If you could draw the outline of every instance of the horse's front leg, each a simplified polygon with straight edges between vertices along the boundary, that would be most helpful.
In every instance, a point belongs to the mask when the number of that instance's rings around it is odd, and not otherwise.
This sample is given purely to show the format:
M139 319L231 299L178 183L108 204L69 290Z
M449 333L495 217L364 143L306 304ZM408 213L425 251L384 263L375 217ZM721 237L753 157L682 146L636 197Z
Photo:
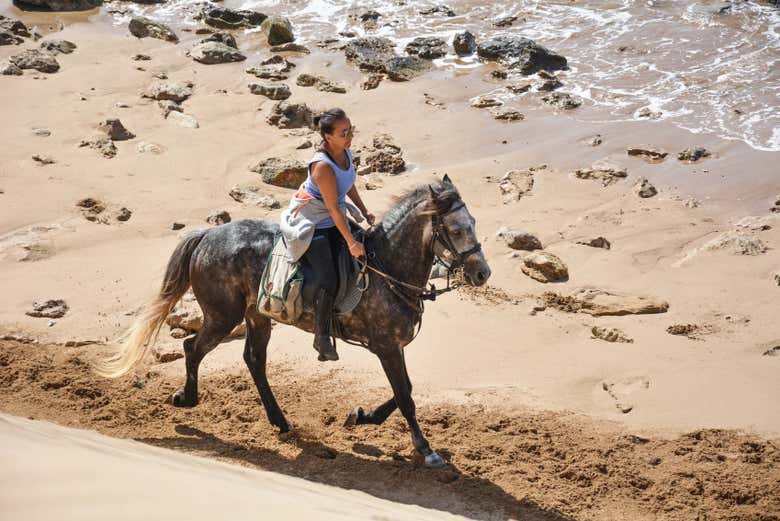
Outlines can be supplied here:
M403 352L400 346L383 351L379 351L378 355L393 390L395 402L407 421L411 432L412 442L416 450L424 457L425 465L432 468L441 468L447 465L446 461L430 447L429 443L422 432L416 418L416 408L411 395L412 386L407 373Z

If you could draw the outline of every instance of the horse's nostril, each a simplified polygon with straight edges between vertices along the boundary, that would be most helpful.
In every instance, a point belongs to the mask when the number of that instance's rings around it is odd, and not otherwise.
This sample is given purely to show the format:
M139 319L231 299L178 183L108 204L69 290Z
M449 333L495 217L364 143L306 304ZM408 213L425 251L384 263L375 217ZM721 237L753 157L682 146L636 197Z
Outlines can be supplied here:
M484 272L480 271L478 272L477 273L477 278L479 282L484 282L486 279Z

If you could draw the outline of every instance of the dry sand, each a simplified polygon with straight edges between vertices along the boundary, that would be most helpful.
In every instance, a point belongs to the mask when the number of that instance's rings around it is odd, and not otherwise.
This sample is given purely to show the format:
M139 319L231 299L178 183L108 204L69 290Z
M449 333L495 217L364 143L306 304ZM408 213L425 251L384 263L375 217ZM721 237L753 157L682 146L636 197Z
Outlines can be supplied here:
M780 230L768 210L780 190L776 153L758 152L740 142L689 133L661 122L585 123L577 119L589 106L564 115L528 100L525 121L503 125L469 104L469 98L494 88L479 76L438 70L405 85L384 81L376 91L360 91L361 73L345 64L341 53L316 52L298 60L295 73L316 72L349 85L345 96L292 85L293 99L317 107L342 106L359 128L356 147L383 131L394 136L411 168L399 177L383 176L380 190L362 192L369 208L379 215L402 190L449 173L474 216L493 274L490 292L456 292L428 305L421 334L406 350L419 416L434 448L448 450L461 478L452 485L387 454L409 455L410 446L400 416L381 427L344 434L340 419L355 405L370 405L390 392L378 363L368 352L342 345L339 365L316 363L308 335L289 327L276 327L270 345L271 385L281 389L280 403L293 423L318 425L291 441L276 441L242 367L242 340L225 343L203 362L200 407L179 412L163 402L185 377L182 362L140 368L143 390L130 385L132 378L102 383L66 360L75 352L54 344L87 339L110 343L133 320L132 313L157 289L166 262L181 233L202 226L211 210L227 209L234 218L278 218L278 212L238 204L227 195L234 184L260 181L247 167L270 156L307 159L312 150L295 150L301 139L264 123L273 101L248 93L246 67L255 63L203 66L183 56L189 45L140 40L98 23L69 25L55 35L78 44L74 54L57 56L63 69L52 75L30 72L20 77L0 77L0 142L0 324L2 332L27 334L44 346L2 342L2 410L221 458L367 492L376 496L478 517L567 515L577 519L691 519L704 512L708 519L776 519L780 512L776 440L780 433L778 357L761 354L780 342L777 308ZM566 294L583 286L654 296L670 303L666 314L598 317L552 309L529 313L544 290ZM569 266L569 281L544 285L522 274L519 259L493 234L504 224L532 232ZM160 71L173 80L193 80L195 93L183 106L201 125L187 130L162 117L156 103L138 96ZM749 215L766 217L770 229L744 231L769 246L763 255L736 255L727 248L690 254ZM118 154L111 160L77 144L107 117L117 117L138 137L117 143ZM132 210L130 221L106 225L85 221L74 203L89 196ZM528 196L504 205L496 181L507 171L541 165ZM605 158L628 168L628 178L605 188L599 182L576 179L571 172ZM24 315L34 300L65 298L71 310L54 324ZM659 146L671 155L656 165L625 155L627 145ZM675 152L692 145L706 146L714 155L695 166L676 161ZM591 338L591 326L618 327L635 342L609 343ZM660 191L653 199L639 199L631 189L637 176L647 177ZM702 332L693 339L665 332L672 324L697 324ZM95 400L79 395L70 372L100 391ZM610 251L579 245L577 241L602 235L612 242ZM163 154L140 154L135 150L140 141L161 144ZM107 346L78 348L78 359L92 360ZM312 456L324 444L338 455L333 462ZM267 186L264 190L286 204L291 191ZM760 462L752 462L744 443L759 443ZM30 157L49 154L57 162L41 167ZM582 143L598 133L605 142L594 148ZM703 494L688 493L688 482L702 483ZM131 61L136 52L152 55L152 61ZM20 50L0 46L0 60ZM425 103L423 92L432 95L444 108ZM701 200L698 209L683 204L688 196ZM513 427L493 429L497 415ZM50 138L32 135L41 126L51 131ZM171 231L173 221L187 224L182 232ZM625 442L636 433L651 442ZM179 345L164 332L161 344ZM647 466L658 453L664 464ZM47 387L48 377L67 382ZM633 474L650 481L631 484ZM185 424L197 430L177 432Z

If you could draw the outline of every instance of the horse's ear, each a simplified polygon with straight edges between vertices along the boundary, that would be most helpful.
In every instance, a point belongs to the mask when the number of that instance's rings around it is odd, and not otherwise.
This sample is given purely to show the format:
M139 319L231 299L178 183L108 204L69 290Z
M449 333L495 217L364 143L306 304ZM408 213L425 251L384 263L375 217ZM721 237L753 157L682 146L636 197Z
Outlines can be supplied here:
M431 197L434 199L437 197L437 194L433 188L432 185L428 184Z
M445 174L443 178L443 182L447 183L451 185L453 185L452 181L451 180L448 175L449 174Z

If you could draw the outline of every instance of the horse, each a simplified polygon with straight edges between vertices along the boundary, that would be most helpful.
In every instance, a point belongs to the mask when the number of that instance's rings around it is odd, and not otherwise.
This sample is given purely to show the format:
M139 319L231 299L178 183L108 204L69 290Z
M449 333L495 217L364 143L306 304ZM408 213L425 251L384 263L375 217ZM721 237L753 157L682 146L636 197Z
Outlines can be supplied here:
M404 349L414 338L422 319L422 299L435 260L440 260L451 270L462 268L464 283L475 286L486 284L491 272L476 236L475 221L450 178L445 175L441 181L419 186L400 196L378 224L366 231L364 238L368 259L368 286L354 311L337 315L339 337L348 342L361 344L377 356L391 385L393 397L368 412L357 406L347 417L347 425L382 424L397 407L408 422L413 445L429 468L447 467L446 461L430 446L417 421L411 383L405 363ZM246 323L246 337L243 357L259 393L269 422L283 433L291 429L273 394L266 375L266 353L272 329L271 320L257 311L258 288L279 227L276 223L260 220L240 220L204 230L191 231L175 248L169 260L159 294L148 303L130 328L118 353L94 364L99 375L114 378L126 374L142 359L155 340L167 316L190 286L203 312L203 326L196 334L183 340L186 374L185 386L172 395L172 405L179 407L195 407L198 402L198 369L201 362L243 319ZM306 309L295 327L313 333L313 313Z

